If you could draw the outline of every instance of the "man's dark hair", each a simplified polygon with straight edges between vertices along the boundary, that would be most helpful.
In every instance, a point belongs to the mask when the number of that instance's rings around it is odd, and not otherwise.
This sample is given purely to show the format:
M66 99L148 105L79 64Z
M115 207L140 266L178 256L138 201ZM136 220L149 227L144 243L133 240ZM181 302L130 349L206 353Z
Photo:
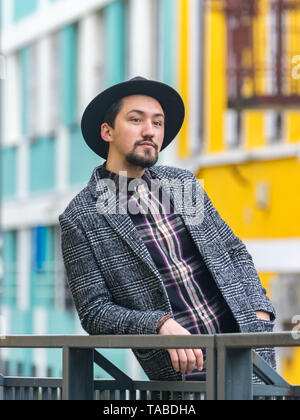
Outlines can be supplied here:
M115 128L115 122L116 118L120 111L122 107L123 103L123 98L121 98L121 99L111 105L106 112L103 120L103 124L105 121L110 127Z

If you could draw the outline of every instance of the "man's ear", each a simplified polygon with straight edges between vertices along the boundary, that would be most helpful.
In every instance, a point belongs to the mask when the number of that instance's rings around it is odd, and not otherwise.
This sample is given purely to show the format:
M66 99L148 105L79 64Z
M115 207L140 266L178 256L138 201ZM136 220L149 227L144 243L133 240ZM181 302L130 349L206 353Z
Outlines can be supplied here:
M108 123L103 123L101 126L101 135L102 139L108 142L110 142L112 141L111 132L112 128L110 127Z

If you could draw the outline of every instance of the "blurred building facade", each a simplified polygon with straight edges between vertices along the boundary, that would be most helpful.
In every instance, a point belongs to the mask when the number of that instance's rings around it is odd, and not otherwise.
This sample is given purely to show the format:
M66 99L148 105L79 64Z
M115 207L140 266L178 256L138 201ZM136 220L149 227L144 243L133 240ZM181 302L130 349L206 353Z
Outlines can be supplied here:
M67 286L61 255L58 216L77 192L86 185L94 168L104 162L87 148L81 136L80 121L84 108L95 95L108 86L138 75L163 81L179 89L187 108L186 120L179 136L160 156L158 164L187 168L197 175L220 213L236 234L246 243L262 280L278 310L278 329L291 329L294 316L300 313L300 223L297 218L300 208L299 188L300 184L300 5L298 0L2 0L2 53L5 58L6 68L2 101L3 119L2 136L2 212L4 276L1 291L1 310L8 334L83 334ZM33 371L43 375L49 370L56 376L60 375L61 366L58 352L39 349L25 352L10 350L1 352L8 373L13 374L22 369L25 375ZM290 382L299 382L300 354L295 352L281 352L280 370ZM144 376L130 351L116 350L113 355L114 361L128 373L137 378Z

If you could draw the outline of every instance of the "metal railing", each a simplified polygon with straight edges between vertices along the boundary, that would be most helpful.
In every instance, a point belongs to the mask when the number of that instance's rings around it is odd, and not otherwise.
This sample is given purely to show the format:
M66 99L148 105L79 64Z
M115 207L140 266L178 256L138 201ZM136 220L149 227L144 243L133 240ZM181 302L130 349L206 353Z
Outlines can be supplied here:
M0 399L9 400L95 400L198 400L227 400L278 399L300 399L300 386L290 385L259 356L255 353L254 349L269 347L300 347L300 341L290 332L282 333L234 334L227 334L211 336L202 335L180 336L134 336L130 335L112 336L10 336L0 339L0 348L62 348L62 359L63 373L61 378L0 377ZM133 380L96 350L102 348L124 349L199 348L206 350L206 382L186 381L139 381ZM94 362L114 379L94 379L93 370ZM253 373L261 379L261 384L253 384Z

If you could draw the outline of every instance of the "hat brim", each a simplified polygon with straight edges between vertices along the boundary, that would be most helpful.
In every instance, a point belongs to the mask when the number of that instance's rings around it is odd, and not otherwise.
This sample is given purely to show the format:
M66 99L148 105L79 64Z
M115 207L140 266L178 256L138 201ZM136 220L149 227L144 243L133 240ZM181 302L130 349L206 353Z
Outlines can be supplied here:
M103 140L101 136L101 127L106 113L111 105L122 98L133 95L145 95L155 98L161 105L164 110L166 119L164 138L161 150L167 147L177 135L181 128L185 117L185 107L182 98L175 89L163 83L145 79L139 79L120 83L107 89L94 98L87 107L83 115L81 123L81 128L83 136L88 146L98 155L104 159L108 158L109 143Z

